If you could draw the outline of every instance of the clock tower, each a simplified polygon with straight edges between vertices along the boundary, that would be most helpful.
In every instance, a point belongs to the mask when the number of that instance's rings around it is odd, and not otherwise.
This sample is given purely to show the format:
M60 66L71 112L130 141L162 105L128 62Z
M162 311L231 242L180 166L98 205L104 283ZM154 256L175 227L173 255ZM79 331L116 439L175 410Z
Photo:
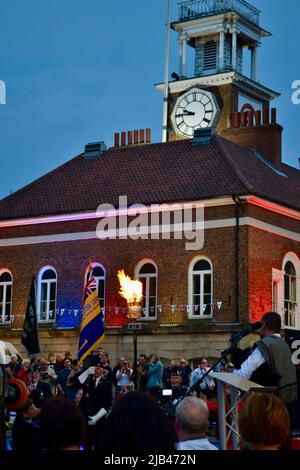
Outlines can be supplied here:
M174 80L169 82L168 107L167 140L175 140L185 138L192 138L196 129L201 128L216 128L217 133L222 135L225 130L232 127L234 118L238 113L251 112L256 120L260 116L266 116L270 109L270 101L279 96L279 94L262 85L259 79L259 50L262 39L271 34L260 26L260 11L245 0L194 0L194 1L179 1L179 13L177 21L171 23L171 28L178 33L179 57L179 66L178 73L171 74ZM192 48L194 53L194 69L193 76L188 76L187 67L187 48ZM164 84L157 84L157 89L164 92ZM246 74L246 68L251 70Z

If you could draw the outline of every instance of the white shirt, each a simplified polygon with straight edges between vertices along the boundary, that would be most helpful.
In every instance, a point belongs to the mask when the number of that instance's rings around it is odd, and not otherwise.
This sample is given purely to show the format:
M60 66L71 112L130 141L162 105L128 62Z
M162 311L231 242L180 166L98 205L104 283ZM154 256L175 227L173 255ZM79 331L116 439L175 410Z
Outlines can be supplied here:
M103 376L98 376L100 377L96 377L95 380L95 389L97 387L99 382L102 377Z
M206 437L204 438L203 438L187 440L176 443L176 449L179 450L219 450L216 446L209 442L208 438Z
M234 375L249 379L254 371L259 367L266 362L266 360L263 356L259 349L256 347L254 351L252 353L242 364L239 370L234 369L233 373ZM275 336L280 337L280 334L275 334L271 336Z
M212 378L210 374L208 374L200 384L200 387L203 391L207 388L211 390L213 390L215 386L214 380ZM190 382L190 387L201 377L205 374L208 369L203 369L199 367L192 372Z

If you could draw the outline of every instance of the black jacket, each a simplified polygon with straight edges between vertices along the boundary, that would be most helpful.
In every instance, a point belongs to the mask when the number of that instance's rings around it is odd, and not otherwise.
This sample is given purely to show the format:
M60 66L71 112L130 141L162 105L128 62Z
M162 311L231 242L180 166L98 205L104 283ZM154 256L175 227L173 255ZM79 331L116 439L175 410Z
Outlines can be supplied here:
M29 396L33 401L36 407L40 408L44 401L48 398L52 397L52 392L49 384L42 382L38 381L37 385L35 390L31 392Z
M33 419L32 422L26 421L21 415L17 415L12 428L12 436L13 450L18 451L26 451L26 456L29 451L37 451L41 450L40 433L39 426Z
M96 388L95 385L95 380L94 376L89 376L84 384L85 395L87 400L87 407L88 415L91 416L95 415L102 407L107 411L111 408L112 404L112 385L111 381L105 378L100 378Z

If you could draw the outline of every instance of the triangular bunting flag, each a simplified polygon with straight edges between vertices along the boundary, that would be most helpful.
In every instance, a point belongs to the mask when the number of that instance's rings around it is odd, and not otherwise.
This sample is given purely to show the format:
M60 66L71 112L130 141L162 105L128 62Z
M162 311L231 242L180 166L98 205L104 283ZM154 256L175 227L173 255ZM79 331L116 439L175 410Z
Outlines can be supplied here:
M77 317L78 313L78 309L74 310L74 316Z
M101 309L102 314L105 315L105 309L103 306Z
M61 309L60 313L60 317L61 316L64 314L65 310L66 309Z
M115 312L117 316L119 312L119 307L115 307Z
M188 314L190 311L190 305L186 305L186 310Z
M144 317L146 314L146 308L143 308L142 310Z
M159 312L161 313L162 311L162 305L158 305L157 307Z
M203 315L205 311L208 304L203 304L202 307L202 315Z
M194 305L194 311L197 312L199 308L199 305Z
M167 304L165 304L164 307L164 311L167 312L168 312L169 305Z
M220 310L222 306L223 301L222 303L222 301L218 302L217 303L218 309Z
M171 309L173 315L174 312L176 307L177 306L173 304L172 306L171 304Z

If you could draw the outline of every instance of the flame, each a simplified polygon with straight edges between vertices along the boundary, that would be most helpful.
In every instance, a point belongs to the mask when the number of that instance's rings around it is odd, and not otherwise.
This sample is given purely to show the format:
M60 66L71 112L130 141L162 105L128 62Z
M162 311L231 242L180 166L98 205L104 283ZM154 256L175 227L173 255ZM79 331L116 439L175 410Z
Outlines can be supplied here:
M129 276L125 275L124 269L120 271L118 271L118 277L121 287L121 288L119 292L121 296L127 300L127 303L133 303L131 304L139 303L142 299L143 293L142 295L143 286L141 282L140 281L132 280Z

